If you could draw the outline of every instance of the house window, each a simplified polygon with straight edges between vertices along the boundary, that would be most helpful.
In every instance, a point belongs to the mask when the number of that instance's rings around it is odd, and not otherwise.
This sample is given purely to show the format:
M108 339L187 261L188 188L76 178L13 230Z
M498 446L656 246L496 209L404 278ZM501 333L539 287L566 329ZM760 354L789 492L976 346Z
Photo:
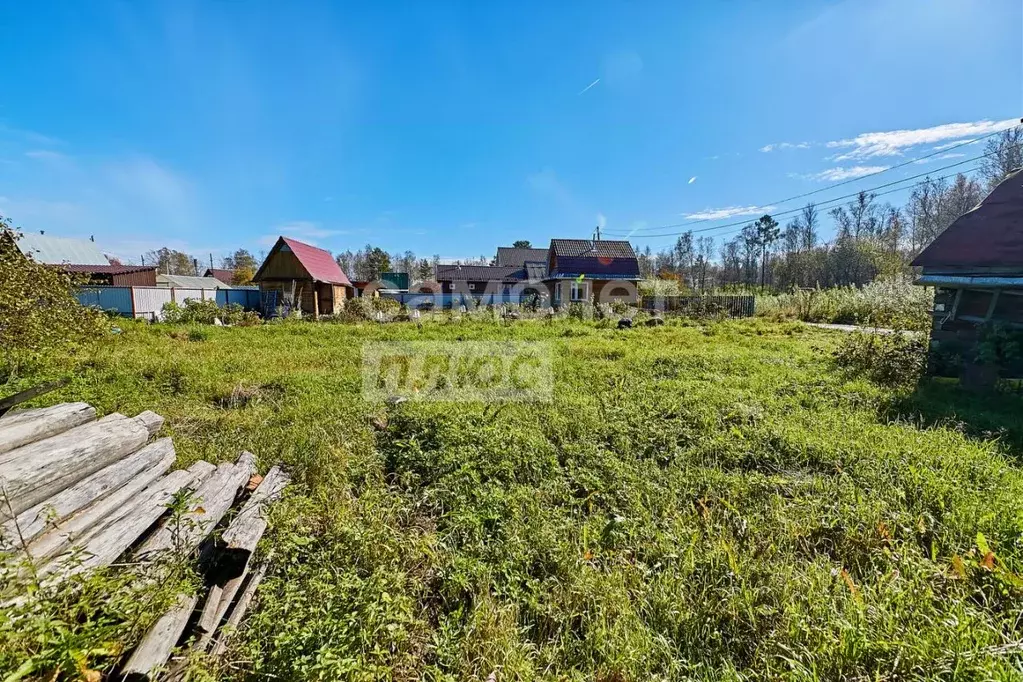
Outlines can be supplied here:
M589 283L584 281L573 281L571 285L570 294L570 301L585 301L588 297L588 287Z

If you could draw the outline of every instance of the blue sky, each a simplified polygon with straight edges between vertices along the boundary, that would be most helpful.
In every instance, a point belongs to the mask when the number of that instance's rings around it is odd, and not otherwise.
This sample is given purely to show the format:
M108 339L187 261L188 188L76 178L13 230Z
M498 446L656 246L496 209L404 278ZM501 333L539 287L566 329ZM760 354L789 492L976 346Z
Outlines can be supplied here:
M656 249L673 241L654 228L709 216L732 222L769 205L777 211L798 206L771 202L909 159L990 130L1023 114L1023 7L1018 0L875 0L759 2L375 2L96 2L4 2L0 18L7 45L0 75L0 211L25 229L70 236L94 235L105 251L130 259L161 245L217 256L240 246L259 251L281 232L336 251L372 244L453 258L493 253L495 247L522 238L544 245L550 237L588 237L597 223ZM980 144L951 151L970 155L910 166L816 195L822 200L977 156Z

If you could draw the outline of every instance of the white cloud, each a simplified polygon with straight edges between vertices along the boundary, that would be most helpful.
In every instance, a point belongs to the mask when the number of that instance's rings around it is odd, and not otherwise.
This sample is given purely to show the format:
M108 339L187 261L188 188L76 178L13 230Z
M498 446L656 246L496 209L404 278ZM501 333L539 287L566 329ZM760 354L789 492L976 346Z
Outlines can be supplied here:
M780 143L776 143L768 144L760 148L759 151L766 153L779 150L794 149L807 149L812 145L808 142L791 143L789 142L782 142Z
M775 208L774 206L733 206L724 208L708 209L694 213L688 213L682 214L685 219L692 220L710 221L726 219L734 217L753 215L761 215L769 212Z
M583 94L595 86L600 82L600 78L597 78L591 83L579 92L578 94L581 95Z
M697 176L692 176L688 181L687 185L688 184L692 184L697 180Z
M900 155L904 149L920 145L931 144L989 134L1018 124L1017 118L998 121L982 120L980 121L944 124L927 128L864 133L852 138L828 142L827 148L851 148L850 150L830 158L835 161L858 160L882 156Z
M925 164L949 159L965 157L967 155L963 153L947 153L923 159L919 159L913 163L918 164Z
M818 173L807 175L806 178L821 181L839 181L861 177L887 170L889 166L861 166L843 167L839 166Z

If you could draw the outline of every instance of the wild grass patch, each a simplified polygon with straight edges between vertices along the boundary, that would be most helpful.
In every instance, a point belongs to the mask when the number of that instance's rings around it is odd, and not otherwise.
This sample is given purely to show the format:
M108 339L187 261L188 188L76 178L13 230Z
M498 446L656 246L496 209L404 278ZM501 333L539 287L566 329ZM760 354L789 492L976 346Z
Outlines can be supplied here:
M202 344L172 340L164 328L129 324L56 400L87 399L105 412L153 409L166 416L184 465L199 457L219 461L243 448L258 454L263 468L280 460L295 474L294 492L273 510L266 546L276 556L254 612L226 665L196 662L219 679L271 679L521 680L778 679L1010 679L1020 671L1023 610L1023 483L1012 438L985 436L1022 407L1019 396L1005 394L990 408L926 382L911 390L837 368L832 357L840 338L794 325L755 320L619 330L584 321L501 325L474 321L382 325L276 324L251 329L210 327ZM365 403L360 399L361 343L384 340L496 340L550 341L555 353L552 403ZM43 645L43 634L25 638L0 628L0 643L22 653ZM939 404L960 416L961 427L938 417ZM133 630L120 629L111 636L129 646Z

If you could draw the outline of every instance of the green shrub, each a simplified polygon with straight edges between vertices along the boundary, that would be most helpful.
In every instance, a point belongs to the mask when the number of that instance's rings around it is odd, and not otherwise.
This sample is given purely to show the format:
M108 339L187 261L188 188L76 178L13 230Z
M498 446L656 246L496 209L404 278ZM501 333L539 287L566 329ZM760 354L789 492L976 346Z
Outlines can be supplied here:
M851 286L826 289L796 290L790 293L757 297L755 314L777 320L794 319L811 322L850 324L919 330L928 329L931 323L931 312L933 301L933 289L913 285L910 278L900 277L877 280L861 288Z
M225 325L253 326L261 323L258 314L253 311L247 311L239 304L229 304L223 307L218 306L214 300L210 299L205 300L187 299L182 305L172 301L164 304L162 309L164 322L175 324L214 324L218 318Z
M897 331L890 334L881 334L857 332L849 334L843 340L834 354L834 359L839 366L865 376L882 385L896 387L913 385L919 380L927 365L927 349L925 341L917 336Z
M106 316L100 311L83 307L76 297L76 279L53 268L35 262L21 254L15 243L18 236L4 217L0 215L0 349L0 383L11 381L21 374L49 365L61 364L89 346L102 335Z

